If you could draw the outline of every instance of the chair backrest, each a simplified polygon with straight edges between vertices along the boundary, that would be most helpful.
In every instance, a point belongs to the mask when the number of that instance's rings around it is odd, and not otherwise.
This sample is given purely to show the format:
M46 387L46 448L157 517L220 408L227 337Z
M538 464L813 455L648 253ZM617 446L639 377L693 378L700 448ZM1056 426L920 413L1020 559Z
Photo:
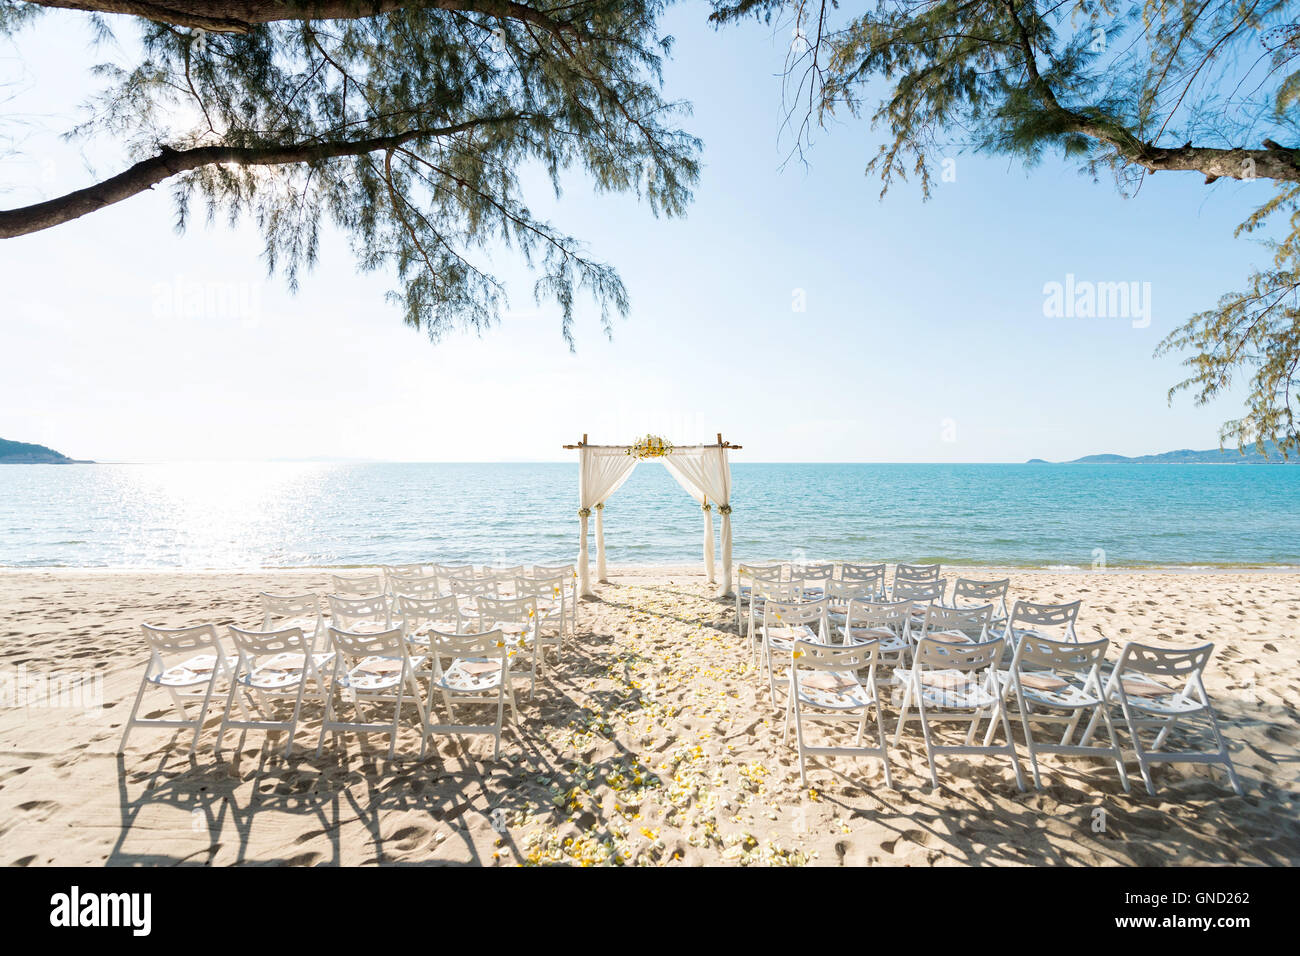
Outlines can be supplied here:
M230 625L226 629L234 647L245 660L250 661L262 656L290 652L310 652L311 640L299 626L276 630L253 631Z
M403 576L390 581L391 594L397 598L404 596L427 600L445 596L440 579L435 575L421 575L412 577Z
M1005 643L999 638L975 644L955 644L924 637L916 644L915 661L920 668L936 670L954 670L966 672L983 670L993 665L1000 657Z
M1029 670L1063 670L1077 672L1090 671L1104 661L1110 642L1105 638L1084 643L1064 642L1030 635L1020 639L1011 667Z
M395 594L412 585L419 585L425 582L432 582L436 584L437 578L436 574L426 571L417 565L413 567L409 566L395 567L384 566L384 574L389 593Z
M833 579L835 575L835 565L831 563L814 563L810 564L800 564L792 565L790 569L790 580L801 579L809 586L814 582L824 582Z
M1010 629L1021 630L1050 631L1043 636L1052 637L1051 631L1055 629L1063 639L1076 642L1075 625L1082 601L1077 601L1066 604L1039 604L1018 600L1014 606L1008 622Z
M946 631L959 632L971 638L974 643L980 643L987 640L987 630L993 611L993 604L987 604L976 607L949 607L933 603L927 607L920 636L925 637L937 632Z
M939 581L941 564L917 565L898 563L895 568L893 584L895 588L903 584L916 584Z
M278 595L263 591L258 593L263 615L263 632L272 630L271 626L276 619L294 619L308 616L319 617L321 613L320 600L316 594Z
M785 573L784 568L777 564L736 564L736 584L753 585L755 581L779 581L784 578Z
M930 602L942 602L946 589L946 580L938 579L933 581L896 583L891 596L894 601L911 601L915 603Z
M453 634L435 630L430 631L430 650L436 660L443 657L460 658L468 658L506 661L510 652L502 630L493 630L472 634Z
M826 626L828 602L825 598L815 601L786 603L768 599L764 606L764 626L769 628L807 626L811 627L818 636L819 640L824 642L827 634Z
M760 579L755 579L752 586L752 594L755 599L762 601L774 601L790 603L796 602L802 599L803 591L803 583L799 581L771 581Z
M554 575L536 575L532 577L519 576L515 578L514 585L516 595L521 597L530 596L547 601L555 601L565 605L565 588L566 580L562 574Z
M496 581L475 576L453 575L447 579L447 589L454 595L473 598L483 595L491 597L498 597L498 586Z
M873 564L863 564L843 563L840 568L840 580L847 582L851 581L871 584L877 593L883 591L886 574L886 567L885 563Z
M537 621L537 596L527 596L511 598L497 598L481 595L476 598L481 625L487 627L494 627L501 624L520 624L531 625Z
M371 596L384 593L386 589L383 574L368 574L366 575L330 575L331 593L346 597Z
M954 585L951 602L955 606L980 605L989 603L994 606L993 617L1003 617L1007 615L1006 597L1009 589L1010 579L992 580L979 580L958 578Z
M533 565L533 577L543 577L560 576L564 578L567 586L571 587L576 578L576 570L573 564L564 564L555 566Z
M460 565L450 565L436 564L431 566L432 571L442 584L444 591L450 591L450 578L455 577L472 577L474 572L473 566L468 564Z
M330 609L332 627L346 631L363 622L388 624L391 616L391 605L387 596L382 594L360 597L351 597L332 594L326 596Z
M425 626L434 625L442 629L450 622L458 633L462 625L458 600L455 595L427 598L404 595L399 595L397 600L402 629L408 635Z
M361 658L371 656L406 656L406 648L402 630L398 627L371 633L358 633L336 627L331 625L328 630L332 647L337 653L348 658Z
M161 659L173 655L191 654L197 651L209 650L221 655L221 646L216 626L211 624L179 628L163 628L145 624L141 626L144 637L152 652Z
M909 631L911 617L912 605L910 601L887 602L883 603L869 601L851 600L846 612L846 628L888 628L901 638Z
M1122 649L1112 676L1117 677L1128 671L1153 676L1162 676L1189 681L1196 680L1199 684L1201 674L1211 658L1214 650L1213 642L1188 648L1175 648L1157 647L1129 641Z
M852 600L868 601L876 597L878 592L870 582L855 580L830 580L825 587L825 596L838 604L842 604Z
M856 671L864 669L874 670L879 658L879 643L875 640L852 645L831 645L805 641L796 641L793 650L793 659L796 670L805 669L827 671Z

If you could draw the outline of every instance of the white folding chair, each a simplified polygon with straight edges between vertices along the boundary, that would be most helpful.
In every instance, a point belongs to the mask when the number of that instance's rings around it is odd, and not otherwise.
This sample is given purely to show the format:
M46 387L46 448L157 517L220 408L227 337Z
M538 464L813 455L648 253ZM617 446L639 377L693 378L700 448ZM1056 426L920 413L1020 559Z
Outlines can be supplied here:
M895 566L895 570L890 592L892 599L896 601L901 599L893 595L893 590L902 585L918 585L937 582L940 578L941 568L940 564L918 565L900 563Z
M142 624L142 632L151 653L117 752L124 753L129 734L136 727L193 729L190 752L195 753L211 701L221 679L230 680L236 657L224 653L215 626L209 624L183 628L162 628ZM150 689L166 690L177 715L173 718L140 718L138 714L145 694ZM198 717L190 718L187 714L186 703L199 701Z
M1210 643L1190 648L1162 648L1131 642L1125 645L1105 687L1106 700L1120 705L1126 723L1142 776L1149 794L1155 795L1156 791L1150 766L1157 763L1198 763L1223 764L1235 793L1240 796L1244 792L1203 682L1203 672L1213 653L1214 645ZM1195 729L1202 721L1213 737L1217 750L1169 751L1163 749L1171 733L1177 730ZM1084 735L1084 744L1091 740L1099 717L1094 714ZM1141 740L1140 732L1159 728L1150 747Z
M430 600L448 596L443 587L441 579L435 575L421 575L417 576L399 576L390 581L390 594L396 611L399 598L404 596L422 600Z
M460 608L462 625L475 631L481 631L489 629L479 624L477 599L481 596L493 598L499 598L497 583L489 578L483 578L475 574L451 575L447 580L448 592L457 598Z
M887 603L857 600L852 600L847 609L845 623L838 628L842 643L848 645L876 642L878 662L895 668L908 666L912 644L911 629L911 603L906 601ZM878 676L879 684L894 683L892 676L887 676Z
M225 735L229 729L254 729L286 733L284 756L290 756L308 682L315 683L315 695L324 705L326 686L323 670L332 662L331 652L315 652L315 638L298 627L256 632L228 625L227 632L238 654L214 751L219 757ZM277 700L293 699L292 711L288 719L272 717L272 705ZM237 696L245 719L233 720L230 715Z
M569 613L569 621L572 636L576 637L578 624L577 619L579 607L577 589L577 576L576 569L572 563L553 566L533 565L533 574L535 578L548 578L560 577L564 582L562 596L566 603Z
M882 563L876 564L861 564L843 563L840 567L839 579L845 583L852 582L870 587L872 591L872 600L881 600L885 593L886 565Z
M994 666L1002 652L1002 640L996 639L977 644L949 643L928 637L917 642L911 670L896 672L903 685L903 696L894 743L898 745L912 705L916 705L922 727L932 786L939 787L934 757L944 755L1007 755L1011 760L1019 790L1025 787L1005 707L1005 691L994 674ZM968 723L968 729L964 743L957 745L936 743L931 724L938 720ZM987 735L982 746L974 743L979 724L986 719L1002 727L1007 742L1001 746L992 743L993 733Z
M802 586L799 582L771 581L755 577L750 596L746 630L751 646L751 660L760 666L763 659L762 638L760 631L766 602L770 600L786 603L795 603L803 600Z
M988 629L993 609L991 604L974 607L953 607L930 603L926 608L916 635L917 641L928 636L942 641L951 637L971 643L983 643L989 639Z
M754 620L752 603L753 599L753 587L756 582L779 583L783 580L783 569L781 564L749 564L743 563L737 566L735 593L735 614L737 631L741 632L742 614L750 625Z
M991 633L999 634L1007 640L1008 653L1013 652L1020 638L1027 635L1075 643L1079 643L1075 628L1081 605L1081 600L1065 604L1041 604L1018 600L1014 604L1005 626L1001 628L991 628Z
M542 661L536 597L497 598L480 595L477 599L477 625L485 631L494 630L502 632L509 654L511 679L527 676L530 683L530 700L534 695Z
M392 628L392 604L388 595L381 593L359 597L345 597L335 594L326 595L330 611L330 626L346 631L375 633Z
M843 625L848 606L854 600L862 602L875 600L876 592L870 582L831 580L825 583L824 594L828 601L828 621L833 628L838 628Z
M316 754L321 755L326 734L332 732L336 745L341 734L356 733L361 737L362 745L367 747L369 733L390 734L389 760L394 759L403 706L412 703L417 709L421 729L428 723L423 698L415 676L416 669L423 663L422 657L411 657L401 627L374 633L355 633L330 626L328 632L334 659ZM362 704L393 704L392 722L368 720ZM336 718L339 700L345 704L352 704L357 720L347 721Z
M402 566L384 566L383 570L387 594L394 596L401 593L427 592L438 587L438 578L436 573L425 570L421 565L406 565Z
M514 719L518 721L517 706L512 686L506 637L500 630L477 634L453 634L434 631L429 635L432 672L426 704L421 759L425 756L429 736L437 734L459 734L492 733L495 739L493 760L499 756L505 706L508 702ZM496 705L495 724L470 724L457 722L456 706ZM435 697L440 697L447 713L448 723L435 722Z
M761 628L762 646L762 658L767 670L772 707L776 707L777 683L775 677L775 658L779 655L784 661L789 658L797 641L828 643L827 602L825 598L815 601L792 603L769 599L764 600L763 621ZM788 586L797 589L800 585L795 582ZM782 692L787 686L782 682Z
M426 598L398 595L398 621L410 652L419 655L428 654L430 636L433 632L448 633L462 633L463 624L457 599L454 595ZM417 670L417 676L428 676L433 664L432 660L426 660L425 665Z
M1008 615L1006 597L1009 589L1010 579L992 580L980 580L957 578L950 601L953 606L959 607L989 604L994 605L989 627L1000 629L1006 622Z
M555 648L557 657L562 653L566 624L570 612L565 591L565 579L560 575L546 576L518 576L514 583L514 594L518 597L532 597L536 599L538 619L537 624L538 636L543 652L549 647Z
M919 582L906 582L895 584L890 596L891 603L895 602L908 601L912 603L913 629L918 632L923 623L926 610L933 602L942 604L946 590L946 580L938 579L933 581Z
M386 593L386 584L384 576L380 573L361 575L330 575L330 592L339 596L350 597L370 596Z
M833 563L792 564L788 580L801 582L804 598L815 600L825 596L825 589L828 582L834 579L835 573L835 567Z
M795 726L800 768L801 785L807 786L806 755L843 756L873 756L881 759L887 788L893 788L876 673L879 645L874 641L836 646L800 640L792 648L783 743L787 742L792 717ZM803 721L851 721L857 724L856 740L852 746L827 744L811 746L806 739ZM878 746L866 746L863 741L869 713L874 708Z
M323 648L327 640L320 598L316 594L278 595L263 591L258 593L263 613L261 631L266 632L298 627L311 636L313 648Z
M514 589L517 578L524 576L525 570L523 566L493 566L484 568L482 578L496 583L498 597L513 597L518 596Z
M1061 642L1034 636L1025 636L1020 639L1013 657L1009 677L1011 694L1015 699L1031 762L1035 788L1042 789L1038 753L1113 758L1124 792L1130 791L1124 760L1102 688L1100 669L1110 643L1105 638L1085 643ZM1083 741L1072 743L1081 718L1090 715L1103 717L1111 746L1087 746ZM1034 725L1063 730L1058 742L1040 742L1034 735Z

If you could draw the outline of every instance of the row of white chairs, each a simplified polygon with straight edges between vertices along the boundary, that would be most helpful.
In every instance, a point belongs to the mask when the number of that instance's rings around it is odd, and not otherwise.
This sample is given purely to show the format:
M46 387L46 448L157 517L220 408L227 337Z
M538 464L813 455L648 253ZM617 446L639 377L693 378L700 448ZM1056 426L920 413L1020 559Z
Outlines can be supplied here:
M324 599L330 613L328 625L319 596L260 594L263 616L260 630L227 626L225 645L214 624L175 628L141 626L150 654L118 751L123 752L133 728L148 727L192 730L191 753L196 750L215 695L226 697L215 752L231 729L285 732L285 756L291 752L304 700L317 700L324 710L316 754L321 753L326 735L390 733L389 758L394 757L404 706L415 706L422 735L421 758L431 734L492 733L498 755L506 704L517 719L514 681L527 678L531 697L549 650L558 659L563 653L572 590L561 575L548 575L535 568L533 576L512 575L510 596L502 597L496 584L482 593L420 591L412 577L374 594L328 594ZM494 723L467 724L456 721L456 707L494 703L498 712ZM166 692L174 714L160 719L139 716L149 690ZM365 712L375 704L392 704L392 721L372 721ZM343 705L352 705L354 719L339 716ZM448 719L440 722L435 716L440 701ZM198 703L197 717L186 710L189 703Z
M899 706L893 745L898 746L908 720L920 720L932 785L937 786L936 755L1001 755L1010 758L1019 788L1025 789L1011 722L1017 717L1032 764L1035 786L1041 788L1040 753L1111 758L1126 793L1129 782L1112 712L1118 706L1147 791L1155 795L1151 766L1163 762L1221 763L1236 794L1243 792L1203 681L1203 672L1213 653L1212 643L1188 648L1163 648L1128 642L1113 665L1106 661L1109 640L1080 641L1074 629L1080 603L1044 605L1018 601L1001 628L992 627L994 605L957 608L928 603L915 633L915 605L907 599L885 603L851 598L836 618L833 598L779 600L772 594L783 585L758 585L767 594L756 640L775 708L779 691L785 698L785 738L795 725L802 780L806 781L805 756L856 754L883 760L887 786L892 786L883 713L885 690ZM856 720L858 731L854 745L812 746L804 739L804 720ZM1164 748L1174 730L1194 730L1199 722L1213 736L1214 750L1171 751ZM965 739L957 745L937 742L933 725L938 720L967 723ZM863 744L868 718L875 712L877 747ZM1054 727L1060 738L1043 739L1042 727ZM1156 739L1148 744L1140 734L1154 730ZM787 665L778 681L776 658ZM987 722L982 741L977 741L978 729ZM1106 740L1093 742L1103 728ZM993 743L1000 729L1004 742Z

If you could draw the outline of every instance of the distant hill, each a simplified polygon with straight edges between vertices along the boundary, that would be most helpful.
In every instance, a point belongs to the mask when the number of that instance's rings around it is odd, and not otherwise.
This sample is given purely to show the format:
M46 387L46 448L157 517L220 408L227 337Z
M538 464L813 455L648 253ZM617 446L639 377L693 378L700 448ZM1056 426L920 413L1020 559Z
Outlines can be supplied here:
M43 445L0 439L0 464L32 464L36 463L61 464L92 463L73 459Z
M1111 454L1101 454L1085 456L1066 463L1116 463L1139 464L1162 463L1177 464L1198 463L1221 464L1272 464L1297 463L1300 459L1294 453L1289 460L1284 458L1274 442L1265 442L1265 450L1262 454L1251 445L1247 447L1244 455L1235 448L1200 450L1183 449L1157 454L1133 457ZM1028 464L1049 464L1041 459L1031 459Z

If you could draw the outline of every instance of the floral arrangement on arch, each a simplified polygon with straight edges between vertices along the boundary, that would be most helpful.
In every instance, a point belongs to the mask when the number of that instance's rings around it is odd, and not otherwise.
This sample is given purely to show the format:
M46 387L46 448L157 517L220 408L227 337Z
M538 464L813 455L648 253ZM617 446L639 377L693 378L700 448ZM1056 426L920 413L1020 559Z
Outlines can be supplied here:
M672 444L658 436L648 434L629 446L627 450L628 455L638 459L660 458L671 454L673 450Z

